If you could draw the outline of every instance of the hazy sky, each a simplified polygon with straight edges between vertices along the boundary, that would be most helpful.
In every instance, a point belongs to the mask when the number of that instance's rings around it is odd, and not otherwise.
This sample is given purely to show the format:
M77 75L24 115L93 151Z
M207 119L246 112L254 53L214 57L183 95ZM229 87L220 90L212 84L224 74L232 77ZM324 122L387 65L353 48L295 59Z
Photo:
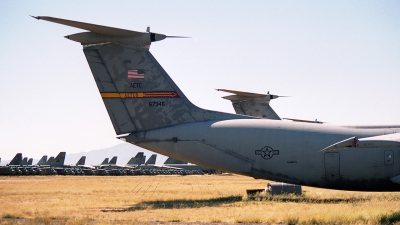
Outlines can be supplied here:
M220 98L226 94L215 91L215 87L253 92L293 96L274 100L271 104L280 117L325 121L331 124L399 124L400 92L400 1L204 1L48 1L0 1L0 68L0 158L9 160L18 152L23 152L24 156L39 158L44 154L55 155L61 150L69 153L93 150L112 146L121 142L115 138L115 133L94 81L80 44L66 39L65 35L82 32L82 30L35 19L28 16L50 16L134 30L145 31L147 26L151 26L151 31L168 35L190 36L190 39L169 39L153 44L149 49L190 100L199 107L226 112L234 112L230 102Z

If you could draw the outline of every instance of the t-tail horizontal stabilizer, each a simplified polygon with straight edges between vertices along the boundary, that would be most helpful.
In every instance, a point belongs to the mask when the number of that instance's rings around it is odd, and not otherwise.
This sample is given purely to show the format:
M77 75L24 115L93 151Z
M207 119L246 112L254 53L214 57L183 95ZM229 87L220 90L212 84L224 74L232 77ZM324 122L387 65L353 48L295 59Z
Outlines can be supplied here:
M262 118L276 120L282 120L275 112L269 104L271 100L280 97L287 97L285 96L281 96L269 94L269 92L266 94L259 94L255 93L224 89L217 89L218 91L222 91L234 94L234 95L225 96L221 98L223 98L231 101L236 113L239 114L252 116Z
M321 150L321 152L328 151L334 151L352 147L355 148L399 148L400 146L400 133L394 133L396 134L392 134L382 135L370 137L358 139L357 137L352 137L336 143L325 148Z
M149 26L147 29L147 32L142 32L123 29L110 27L99 25L69 20L51 17L43 16L31 16L34 18L40 20L44 20L65 25L86 30L90 32L83 32L65 36L67 38L74 41L79 42L83 45L95 44L108 43L115 43L132 46L141 46L145 48L149 48L150 44L157 41L163 40L166 38L186 38L188 37L176 36L167 36L163 34L154 33L150 32Z

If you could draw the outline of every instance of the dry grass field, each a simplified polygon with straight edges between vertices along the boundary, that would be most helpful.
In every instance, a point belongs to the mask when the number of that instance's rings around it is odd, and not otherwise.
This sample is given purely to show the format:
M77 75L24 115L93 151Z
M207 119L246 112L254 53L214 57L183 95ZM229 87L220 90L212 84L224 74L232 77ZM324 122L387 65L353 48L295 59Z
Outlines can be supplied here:
M84 176L40 176L0 177L0 224L146 224L171 223L175 224L194 223L229 223L308 224L386 224L395 223L400 224L400 193L385 193L349 192L303 187L303 196L268 196L263 194L253 197L246 196L246 189L264 188L268 181L235 175L196 175L188 176L166 175L153 176L96 177Z

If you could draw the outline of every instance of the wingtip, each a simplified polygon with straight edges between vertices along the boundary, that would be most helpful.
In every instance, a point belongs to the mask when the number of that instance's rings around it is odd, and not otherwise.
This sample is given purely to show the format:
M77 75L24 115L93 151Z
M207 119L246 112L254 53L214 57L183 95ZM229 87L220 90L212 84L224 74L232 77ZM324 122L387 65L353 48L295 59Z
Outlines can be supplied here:
M192 37L180 36L166 36L166 38L190 38Z
M31 16L31 17L36 19L39 20L42 18L40 16L36 16L28 15Z

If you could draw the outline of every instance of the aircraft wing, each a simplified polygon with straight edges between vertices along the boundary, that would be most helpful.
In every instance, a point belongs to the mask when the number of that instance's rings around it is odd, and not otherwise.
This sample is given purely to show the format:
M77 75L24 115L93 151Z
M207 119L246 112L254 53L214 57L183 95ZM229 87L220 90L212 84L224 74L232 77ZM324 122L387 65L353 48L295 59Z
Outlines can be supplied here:
M358 139L357 137L352 137L336 143L325 148L320 151L331 151L340 150L342 149L354 147L359 148L400 148L400 133L394 133L396 134L391 134L375 136L371 137Z

